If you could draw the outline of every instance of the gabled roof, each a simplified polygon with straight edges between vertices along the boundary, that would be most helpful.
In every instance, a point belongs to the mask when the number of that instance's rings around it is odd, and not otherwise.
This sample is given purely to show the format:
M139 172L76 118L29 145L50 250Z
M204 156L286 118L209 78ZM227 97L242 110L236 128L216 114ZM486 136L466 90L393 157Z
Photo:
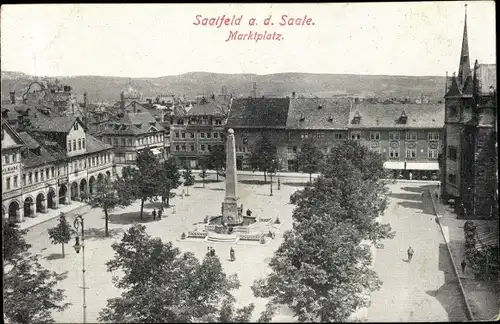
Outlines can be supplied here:
M290 129L346 129L348 122L351 103L348 99L338 99L304 98L297 99L290 99L290 105L287 118L286 127Z
M32 129L42 132L51 132L68 133L77 121L83 129L84 126L80 119L77 117L69 115L71 116L64 116L54 117L42 116L42 118L35 118L31 119Z
M25 144L23 140L20 136L18 132L17 132L10 126L6 120L2 119L2 125L1 123L2 131L2 143L4 139L3 135L4 136L3 132L7 132L12 138L16 143L15 145L11 145L5 148L3 144L2 146L2 150L4 149L18 147L24 146Z
M23 141L29 149L36 149L40 147L40 144L34 139L26 132L22 131L24 132L19 132L19 136L21 137Z
M93 153L110 149L112 148L112 145L110 145L99 140L93 136L89 134L86 134L86 147L87 153Z
M290 98L239 98L233 100L229 113L227 124L228 127L256 127L279 128L286 128L288 112L290 104Z
M58 144L51 141L52 145L45 145L48 140L46 136L42 133L27 131L29 132L21 132L20 134L26 141L30 143L28 146L29 150L26 150L23 154L23 158L22 162L25 167L33 167L45 164L50 163L56 162L58 160L63 159L67 156L66 151ZM37 154L34 152L35 150Z
M206 101L201 101L194 104L193 106L187 113L188 116L223 116L227 115L229 101L225 100L209 99L204 100Z
M147 111L139 113L126 113L123 117L116 121L111 121L107 123L106 129L100 132L99 135L138 135L145 134L151 131L162 131L165 129L156 120L150 112Z
M442 128L444 124L445 109L444 104L383 104L379 103L375 104L363 103L353 105L349 115L349 129L368 128L395 128L399 129L416 128ZM352 124L352 120L358 111L361 116L359 124ZM407 117L405 125L399 121L403 111Z

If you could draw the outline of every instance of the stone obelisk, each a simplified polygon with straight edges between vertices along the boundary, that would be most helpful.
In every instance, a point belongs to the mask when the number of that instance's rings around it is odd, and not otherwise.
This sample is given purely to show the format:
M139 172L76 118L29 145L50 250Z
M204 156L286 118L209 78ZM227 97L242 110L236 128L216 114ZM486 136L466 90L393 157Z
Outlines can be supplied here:
M238 208L239 200L237 193L237 177L236 156L234 130L229 128L226 143L226 171L225 182L226 186L225 191L225 198L222 204L222 218L224 223L228 225L238 225L243 222L242 209Z

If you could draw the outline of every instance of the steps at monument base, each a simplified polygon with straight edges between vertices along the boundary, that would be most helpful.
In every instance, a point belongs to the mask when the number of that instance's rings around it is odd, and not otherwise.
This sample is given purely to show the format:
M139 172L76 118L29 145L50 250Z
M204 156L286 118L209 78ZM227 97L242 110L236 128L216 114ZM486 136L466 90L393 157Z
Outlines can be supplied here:
M236 242L236 241L238 237L235 235L221 234L213 233L209 233L209 234L206 239L207 242L225 242L232 243Z

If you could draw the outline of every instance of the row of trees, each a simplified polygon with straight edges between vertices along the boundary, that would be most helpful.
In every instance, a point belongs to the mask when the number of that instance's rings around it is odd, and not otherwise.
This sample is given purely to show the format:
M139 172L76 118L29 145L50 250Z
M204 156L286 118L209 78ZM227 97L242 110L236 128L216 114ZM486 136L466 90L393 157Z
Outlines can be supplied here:
M347 142L334 149L331 155L321 167L321 174L312 184L296 194L296 207L293 213L294 226L292 230L285 232L284 241L275 253L270 263L272 271L268 276L255 282L252 287L255 296L269 299L266 309L261 315L261 322L269 322L280 305L287 305L300 322L346 322L357 309L368 306L370 293L381 286L381 282L376 274L370 267L372 259L369 247L361 243L364 239L376 243L383 239L393 238L394 234L389 225L378 223L376 219L387 208L385 183L381 179L386 178L381 156L355 142Z
M266 136L262 136L256 143L252 149L249 161L250 167L254 170L262 171L264 174L264 182L268 181L267 180L266 174L271 173L275 173L279 166L279 162L277 154L277 146ZM310 182L312 179L312 173L316 173L319 172L324 162L324 156L320 149L316 146L312 140L310 140L303 143L300 150L297 154L296 159L300 171L308 173L310 177Z

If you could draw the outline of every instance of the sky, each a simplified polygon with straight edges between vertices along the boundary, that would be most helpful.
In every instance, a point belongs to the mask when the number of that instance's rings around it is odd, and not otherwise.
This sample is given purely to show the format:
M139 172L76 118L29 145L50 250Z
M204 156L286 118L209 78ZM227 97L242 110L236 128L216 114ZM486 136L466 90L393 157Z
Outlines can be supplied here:
M193 72L242 73L268 74L284 72L389 75L439 76L457 72L463 33L465 2L458 1L405 3L257 4L100 4L1 5L1 69L41 76L61 76L94 75L132 77L155 77ZM468 1L467 6L467 23L471 66L476 59L481 63L496 63L495 3L491 1ZM202 26L203 18L216 18L223 15L230 18L228 22L238 23L234 18L242 17L238 25ZM268 40L229 39L251 32L270 35ZM309 25L280 26L282 14L296 22L309 22ZM264 20L270 16L273 25L264 26ZM250 26L250 18L255 18L257 25Z

